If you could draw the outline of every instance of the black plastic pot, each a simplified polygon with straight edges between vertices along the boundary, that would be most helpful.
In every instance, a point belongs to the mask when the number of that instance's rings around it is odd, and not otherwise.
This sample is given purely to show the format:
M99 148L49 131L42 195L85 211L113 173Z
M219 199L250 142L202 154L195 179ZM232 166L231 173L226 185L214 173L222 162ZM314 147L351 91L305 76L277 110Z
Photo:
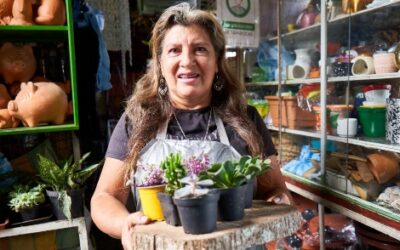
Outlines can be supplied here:
M254 191L254 182L255 184L256 177L251 178L246 184L245 199L245 208L251 208L252 206L253 197Z
M23 221L27 221L36 219L40 217L40 212L41 206L39 205L37 205L31 208L22 209L20 212L21 217Z
M207 194L197 198L189 198L173 199L178 209L179 213L180 220L182 224L184 232L188 234L201 234L210 233L214 231L216 227L217 216L218 208L218 201L221 194L216 190L212 190Z
M83 199L84 190L82 189L79 189L75 190L71 190L67 191L67 193L71 198L71 218L75 218L82 217L83 215L83 205L84 197ZM58 198L59 198L59 193L54 191L48 190L46 190L46 193L51 203L54 216L59 220L62 220L67 219L62 210L62 208Z
M242 185L237 187L225 189L220 189L220 199L218 204L219 208L220 221L233 221L240 220L244 217L245 199L245 193L247 189L247 185Z
M176 206L173 202L172 196L168 194L163 192L160 192L157 194L161 204L161 206L166 223L175 226L180 226L181 224L177 207Z

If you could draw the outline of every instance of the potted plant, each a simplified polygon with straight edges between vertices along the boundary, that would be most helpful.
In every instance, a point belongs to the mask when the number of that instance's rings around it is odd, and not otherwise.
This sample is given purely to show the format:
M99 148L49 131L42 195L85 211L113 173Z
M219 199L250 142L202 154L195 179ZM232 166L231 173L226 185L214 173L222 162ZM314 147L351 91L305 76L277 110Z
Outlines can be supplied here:
M16 185L13 190L9 194L10 199L8 204L11 210L21 214L22 219L25 221L32 220L40 217L40 205L45 203L44 184L39 184L33 187L29 187L28 185Z
M242 174L246 176L247 181L246 181L245 204L245 208L249 208L252 206L253 190L254 183L257 176L262 174L266 171L270 169L271 165L271 161L268 159L262 160L258 157L244 156L243 156L239 159L238 164L238 169Z
M45 183L46 187L51 189L46 189L46 192L52 204L53 211L57 219L66 219L70 220L73 218L79 217L83 215L83 189L82 187L87 178L97 169L100 164L93 164L87 167L83 168L82 167L83 162L89 157L90 153L85 153L82 158L74 162L73 161L73 156L71 156L63 163L59 166L54 159L51 159L40 154L37 155L37 168L40 179Z
M203 234L215 231L218 211L218 202L220 195L216 189L212 190L202 187L214 185L212 180L200 180L196 175L186 177L181 180L186 186L175 191L173 200L177 207L178 208L180 220L182 224L184 232L188 234Z
M252 158L249 156L244 156L237 160L229 160L222 163L215 163L207 170L200 174L200 179L211 179L214 183L214 187L222 189L220 190L221 195L219 203L220 219L223 221L233 221L242 219L244 217L245 199L245 195L249 185L244 185L248 183L258 174L266 170L270 165L270 161L266 160L262 161L257 158ZM251 193L250 200L252 197Z
M138 163L134 178L137 180L135 184L138 191L143 213L151 220L162 221L164 218L159 198L158 198L157 194L165 190L165 186L164 171L158 165L152 164L146 164Z
M173 202L172 198L176 190L184 187L184 184L179 181L186 176L186 169L182 162L182 158L180 153L170 153L165 160L161 162L160 167L164 172L164 176L166 183L165 192L158 192L158 197L161 203L161 206L166 223L175 226L181 225L178 212L176 206Z

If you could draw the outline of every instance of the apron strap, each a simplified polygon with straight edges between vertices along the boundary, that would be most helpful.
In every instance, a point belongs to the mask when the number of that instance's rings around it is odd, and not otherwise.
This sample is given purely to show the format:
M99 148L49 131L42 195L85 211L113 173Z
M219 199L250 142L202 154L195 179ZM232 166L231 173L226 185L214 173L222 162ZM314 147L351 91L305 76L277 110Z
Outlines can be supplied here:
M164 125L160 127L156 136L156 139L160 139L162 140L166 139L167 130L169 121L168 119L164 124Z
M217 129L220 140L220 142L226 145L230 146L230 143L224 126L222 120L218 117L220 116L215 115L215 111L214 114L215 120L217 127Z
M217 128L217 130L220 140L220 142L226 145L230 146L230 144L225 128L221 119L213 111L213 116L214 116ZM167 129L169 121L168 119L164 124L164 125L160 127L157 134L156 139L160 139L162 140L166 139Z

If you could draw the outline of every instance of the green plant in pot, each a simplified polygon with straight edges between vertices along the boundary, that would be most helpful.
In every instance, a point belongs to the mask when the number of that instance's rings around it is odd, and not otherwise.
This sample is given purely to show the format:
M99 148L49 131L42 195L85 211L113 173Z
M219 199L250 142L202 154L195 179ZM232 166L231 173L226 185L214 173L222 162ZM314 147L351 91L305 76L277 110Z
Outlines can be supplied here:
M214 185L212 180L199 180L197 176L193 175L184 178L180 181L186 185L186 186L175 191L173 200L177 207L178 208L180 220L182 224L184 232L190 234L201 234L210 233L215 230L218 211L218 202L220 194L217 190L211 190L203 187Z
M138 193L143 213L151 220L158 221L164 220L164 217L160 200L157 195L165 190L165 186L164 172L159 165L155 164L148 164L138 163L136 171L134 175L135 183Z
M271 168L271 161L268 159L262 160L257 157L246 156L242 156L239 160L238 162L239 166L238 168L241 173L246 176L247 181L246 182L246 186L247 186L245 194L245 208L250 208L252 205L252 201L254 190L253 191L254 184L256 177L264 173Z
M180 180L186 176L187 172L185 167L182 163L182 158L179 152L169 154L165 160L161 162L160 166L164 173L164 178L167 184L164 192L159 192L158 197L161 203L161 207L163 212L165 221L169 224L175 226L181 225L178 212L176 206L173 202L172 198L176 190L177 190L185 186Z
M90 153L85 153L82 158L76 161L73 161L73 156L71 156L59 166L55 160L44 156L40 154L37 155L37 168L40 179L45 183L46 187L53 190L46 189L46 192L49 197L52 204L54 213L58 219L66 219L70 220L73 218L83 216L83 186L87 178L88 178L93 174L100 164L100 163L93 164L84 168L82 166L86 159L89 157Z
M31 188L27 185L18 185L14 186L14 188L9 194L10 199L8 205L10 209L16 212L21 214L21 216L24 221L36 219L40 216L40 205L45 203L44 184L39 184Z
M219 203L220 219L223 221L233 221L242 219L244 215L245 202L246 198L246 193L249 189L249 185L245 185L248 183L257 175L267 170L270 165L270 161L266 160L262 161L257 158L253 158L249 156L243 156L238 160L229 160L222 163L215 163L207 170L200 174L200 179L209 179L213 181L216 188L220 188L221 195ZM252 199L252 192L249 198Z

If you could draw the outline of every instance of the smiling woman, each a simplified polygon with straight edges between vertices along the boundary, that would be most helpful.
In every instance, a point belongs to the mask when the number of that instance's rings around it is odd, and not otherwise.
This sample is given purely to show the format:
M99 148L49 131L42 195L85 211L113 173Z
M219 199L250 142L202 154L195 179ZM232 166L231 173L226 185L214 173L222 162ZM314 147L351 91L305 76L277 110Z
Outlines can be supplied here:
M128 181L132 184L132 191L136 206L134 211L140 211L140 203L137 196L135 183L140 183L139 174L132 174L142 171L136 166L144 164L153 164L157 166L170 154L180 152L183 161L188 161L192 156L207 155L210 164L238 159L243 155L257 156L262 159L271 158L271 170L258 177L257 197L278 203L291 203L291 197L285 185L277 162L276 151L264 122L255 109L246 104L244 84L239 81L229 67L225 55L226 42L222 28L215 16L208 12L191 8L189 4L183 3L169 8L160 16L153 29L151 41L153 62L150 69L136 84L135 91L127 103L126 109L114 130L107 150L105 163L96 189L91 201L91 211L93 220L100 229L111 236L121 239L124 246L127 250L131 246L130 231L135 225L150 223L149 219L140 212L130 212L125 206L130 190L124 185Z
M162 75L165 79L169 92L170 99L174 107L182 109L196 109L209 106L211 100L212 86L213 80L218 71L216 54L208 35L201 26L195 25L184 26L182 25L176 25L166 32L165 38L160 60Z

